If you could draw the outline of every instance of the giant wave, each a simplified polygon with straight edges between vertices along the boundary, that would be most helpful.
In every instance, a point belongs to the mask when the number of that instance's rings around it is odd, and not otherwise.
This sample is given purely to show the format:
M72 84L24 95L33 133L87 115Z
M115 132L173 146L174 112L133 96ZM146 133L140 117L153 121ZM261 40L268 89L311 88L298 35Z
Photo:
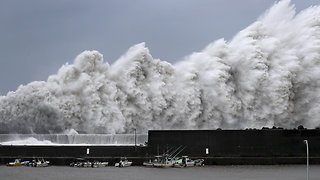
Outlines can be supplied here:
M130 133L135 129L139 132L145 132L149 129L208 129L223 128L230 129L253 128L260 128L264 126L280 126L286 128L291 128L301 124L307 127L319 127L320 121L320 6L314 6L297 13L289 0L284 0L275 4L255 22L240 32L230 42L220 39L208 45L203 51L194 53L186 57L183 61L173 64L153 58L143 43L133 46L119 59L111 65L104 61L102 55L96 51L85 51L76 57L73 64L64 64L55 75L50 76L46 82L42 81L32 82L25 86L21 85L15 92L10 92L5 96L0 97L0 131L26 133L59 133L73 129L80 132L91 133Z

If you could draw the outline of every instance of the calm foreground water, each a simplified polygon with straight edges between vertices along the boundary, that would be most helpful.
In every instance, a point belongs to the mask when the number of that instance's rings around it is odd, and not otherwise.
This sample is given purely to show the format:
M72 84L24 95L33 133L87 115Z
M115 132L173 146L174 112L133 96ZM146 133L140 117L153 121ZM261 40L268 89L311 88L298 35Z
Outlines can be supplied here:
M93 179L102 180L125 180L129 179L138 180L197 180L205 179L216 180L306 180L306 167L301 165L287 165L285 166L211 166L188 168L170 168L164 169L140 167L135 166L124 168L109 167L101 168L75 168L64 166L52 166L44 168L20 167L12 167L0 166L0 180L6 180L20 179L29 180L51 180L55 179L64 180L89 180ZM310 180L316 180L320 179L320 165L311 165L309 170L310 172Z

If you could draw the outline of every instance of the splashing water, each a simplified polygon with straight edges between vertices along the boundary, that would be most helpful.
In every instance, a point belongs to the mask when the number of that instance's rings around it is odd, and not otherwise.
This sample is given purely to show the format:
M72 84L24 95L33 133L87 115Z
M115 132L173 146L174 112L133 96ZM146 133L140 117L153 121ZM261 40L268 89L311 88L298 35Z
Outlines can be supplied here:
M117 145L119 146L124 145L131 146L136 144L137 146L145 145L145 142L147 142L148 136L147 134L93 134L0 134L0 145L113 145L113 146Z
M127 53L111 65L104 63L102 55L96 51L86 51L77 56L73 64L62 66L56 75L50 76L46 82L33 82L25 86L20 86L16 92L10 92L5 96L0 97L0 131L5 132L36 133L59 133L71 129L87 133L132 133L134 128L139 132L145 132L149 129L214 129L219 127L232 129L247 128L260 128L264 126L280 126L286 128L291 128L301 124L310 128L320 126L320 102L320 6L315 6L304 10L297 14L294 7L289 0L284 0L277 3L255 22L237 34L230 42L220 39L207 46L203 51L194 53L189 56L183 61L173 65L157 59L153 59L144 43L138 44L130 48Z

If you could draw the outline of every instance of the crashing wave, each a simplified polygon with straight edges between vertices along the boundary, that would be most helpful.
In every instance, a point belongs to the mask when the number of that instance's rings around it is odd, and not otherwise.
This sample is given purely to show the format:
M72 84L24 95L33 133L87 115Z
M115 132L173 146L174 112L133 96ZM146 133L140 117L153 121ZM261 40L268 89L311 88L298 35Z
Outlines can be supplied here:
M33 82L25 86L21 86L14 92L9 92L6 96L0 97L0 127L3 132L38 133L60 133L70 129L74 129L80 132L91 133L132 133L135 129L139 132L145 132L149 129L201 129L230 128L234 129L245 128L260 128L264 126L280 126L286 128L291 128L301 124L310 128L319 126L320 100L320 6L313 6L296 14L294 5L290 5L290 0L284 0L277 3L255 22L237 34L230 42L220 39L207 46L203 51L194 53L188 56L182 61L173 65L167 62L152 58L144 43L133 46L124 55L111 66L103 61L103 57L98 51L86 51L77 56L73 64L66 64L61 67L56 75L50 76L46 82Z

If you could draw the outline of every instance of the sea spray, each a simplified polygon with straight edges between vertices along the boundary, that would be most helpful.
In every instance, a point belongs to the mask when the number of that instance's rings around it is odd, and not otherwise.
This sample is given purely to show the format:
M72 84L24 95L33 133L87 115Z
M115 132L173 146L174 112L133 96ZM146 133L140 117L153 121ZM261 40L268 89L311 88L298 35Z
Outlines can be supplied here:
M301 124L310 128L318 127L320 123L320 51L320 6L313 6L296 14L294 5L290 5L290 0L284 0L275 4L256 21L236 35L230 42L220 39L208 45L203 51L194 53L186 57L183 61L173 64L153 58L143 42L130 48L121 58L111 65L103 61L103 57L98 51L86 51L77 56L73 64L66 64L61 67L56 75L50 76L46 82L33 82L25 86L21 86L14 92L10 92L5 96L0 97L0 131L5 132L34 133L61 133L72 128L79 132L92 133L132 133L135 129L139 132L145 132L149 129L208 129L225 128L230 129L253 128L260 128L264 126L280 126L286 128L293 128Z
M114 145L134 145L143 146L148 140L148 134L76 134L78 135L70 134L0 134L0 145Z

